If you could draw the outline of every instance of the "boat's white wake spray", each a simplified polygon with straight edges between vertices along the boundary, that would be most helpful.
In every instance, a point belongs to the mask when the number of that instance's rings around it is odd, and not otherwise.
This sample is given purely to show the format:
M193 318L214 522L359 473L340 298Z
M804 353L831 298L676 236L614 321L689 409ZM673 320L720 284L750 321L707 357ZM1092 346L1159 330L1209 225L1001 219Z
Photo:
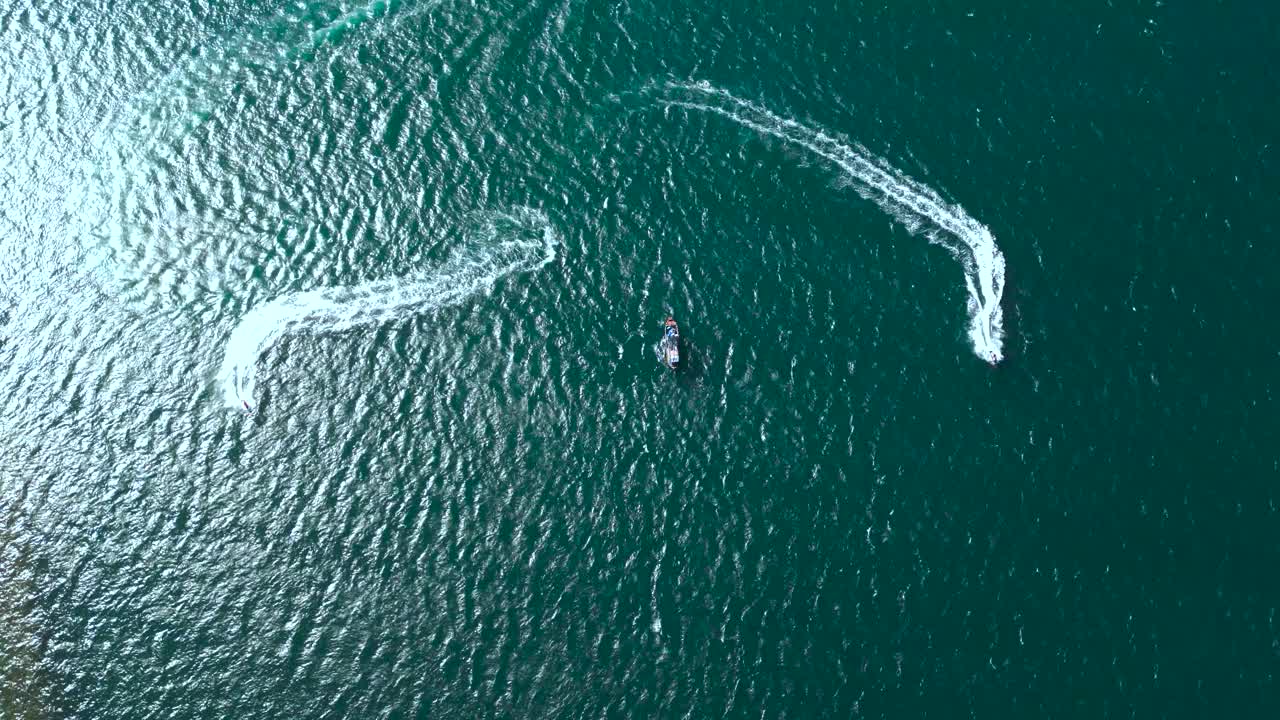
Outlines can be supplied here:
M874 202L900 222L911 232L923 234L932 241L947 248L962 264L968 293L969 333L975 354L993 364L1003 359L1002 300L1005 262L989 229L971 217L958 205L946 202L937 192L905 175L860 146L847 144L827 133L778 116L758 105L706 84L670 82L658 88L666 104L719 115L749 129L805 149L835 165L846 174L850 183L861 196Z
M480 233L448 257L442 265L429 272L349 286L318 289L283 295L250 310L235 327L228 339L219 378L228 407L252 409L256 384L255 367L258 357L282 337L289 334L337 332L370 323L391 321L457 304L478 293L489 291L502 277L543 267L555 259L559 237L543 213L526 207L488 217Z

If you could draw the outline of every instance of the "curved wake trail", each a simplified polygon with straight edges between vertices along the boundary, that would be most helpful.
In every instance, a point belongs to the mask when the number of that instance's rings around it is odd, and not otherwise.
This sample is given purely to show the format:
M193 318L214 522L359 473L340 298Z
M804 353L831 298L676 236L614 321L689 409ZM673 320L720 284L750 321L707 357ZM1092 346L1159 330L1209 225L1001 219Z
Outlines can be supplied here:
M831 135L789 119L782 118L762 107L704 83L668 83L664 87L666 104L719 115L754 131L803 148L839 167L860 195L876 203L913 233L923 233L932 241L945 247L962 263L968 293L969 333L975 354L994 365L1003 358L1003 312L1000 304L1004 286L1005 261L989 229L970 216L958 205L948 203L934 190L907 176L858 145L848 145Z
M227 343L223 363L218 375L228 407L251 407L256 385L255 365L259 356L288 334L337 332L366 324L391 321L461 303L477 293L490 291L496 282L506 276L540 268L555 260L559 237L543 212L523 207L515 211L491 216L479 238L472 239L434 270L401 278L375 281L351 286L319 289L284 295L251 310L234 328Z

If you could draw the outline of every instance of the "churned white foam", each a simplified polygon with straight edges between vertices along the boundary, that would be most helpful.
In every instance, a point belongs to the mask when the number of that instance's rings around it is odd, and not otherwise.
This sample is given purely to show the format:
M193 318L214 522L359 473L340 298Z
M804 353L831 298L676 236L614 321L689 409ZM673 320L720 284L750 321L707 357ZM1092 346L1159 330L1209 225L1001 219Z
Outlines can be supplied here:
M961 263L968 295L969 333L975 354L994 364L1003 358L1002 299L1004 283L1005 262L989 229L970 216L959 205L948 203L934 190L909 177L857 144L850 145L825 132L779 116L760 106L705 83L668 82L662 87L664 103L680 107L720 115L742 126L807 150L832 163L844 172L853 188L863 197L876 203L913 233L918 233L947 248Z
M323 288L282 295L250 310L234 328L226 344L224 359L218 376L228 407L253 408L256 383L255 367L259 356L287 334L338 332L365 324L391 321L461 303L479 293L490 291L496 282L506 276L540 268L555 260L559 237L543 212L528 208L518 208L510 212L495 214L486 219L482 233L472 238L435 269L399 278L374 281L350 286Z

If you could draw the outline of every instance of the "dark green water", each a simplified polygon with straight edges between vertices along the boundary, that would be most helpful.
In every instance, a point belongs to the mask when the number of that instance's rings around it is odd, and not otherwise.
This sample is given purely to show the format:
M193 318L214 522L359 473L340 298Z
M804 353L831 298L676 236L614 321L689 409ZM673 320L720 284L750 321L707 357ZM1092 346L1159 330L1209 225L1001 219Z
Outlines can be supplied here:
M0 211L0 718L936 717L1275 717L1280 707L1280 521L1275 387L1280 356L1265 315L1275 306L1279 12L1268 2L957 4L378 1L113 3L91 1L0 6ZM654 345L667 312L680 319L689 365L673 375L656 363Z

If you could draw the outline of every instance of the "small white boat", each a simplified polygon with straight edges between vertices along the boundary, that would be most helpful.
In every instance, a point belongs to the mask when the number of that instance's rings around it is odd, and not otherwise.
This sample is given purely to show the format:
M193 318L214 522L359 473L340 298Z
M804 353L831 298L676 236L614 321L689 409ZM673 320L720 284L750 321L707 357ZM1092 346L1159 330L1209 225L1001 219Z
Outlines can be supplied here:
M680 363L679 340L679 328L674 318L668 317L665 322L663 339L660 344L660 349L662 361L671 370L677 369Z

